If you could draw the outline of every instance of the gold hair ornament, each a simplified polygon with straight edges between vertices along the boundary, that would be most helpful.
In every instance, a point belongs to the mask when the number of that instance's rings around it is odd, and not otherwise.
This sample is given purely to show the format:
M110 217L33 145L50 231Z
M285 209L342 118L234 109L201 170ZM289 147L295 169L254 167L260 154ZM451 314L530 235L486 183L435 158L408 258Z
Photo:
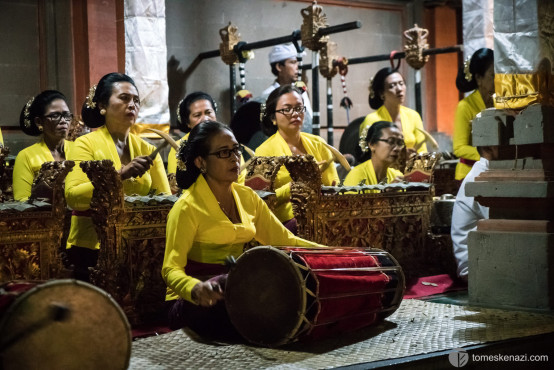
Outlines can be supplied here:
M30 108L35 98L36 97L32 97L26 104L25 106L24 113L24 125L27 129L28 128L31 126L30 113Z
M176 152L177 164L177 168L182 171L186 171L187 169L186 163L182 160L181 155L181 154L185 149L186 146L188 142L188 140L182 140L180 144L179 150Z
M370 78L369 87L369 96L372 100L375 96L375 92L373 88L373 78Z
M181 124L182 124L180 116L180 107L184 99L183 99L179 101L176 112L177 116L177 121Z
M361 150L363 153L367 153L369 149L369 147L367 141L367 137L369 129L371 126L372 125L368 125L364 127L360 135L359 144L359 146Z
M260 108L260 121L264 121L263 120L265 113L266 109L266 105L265 103L261 103Z
M86 107L90 109L92 109L96 108L96 102L93 100L94 98L97 86L98 85L94 85L90 87L89 92L86 99Z
M464 73L466 81L468 81L468 82L472 80L472 74L470 71L470 63L471 59L469 57L464 63Z

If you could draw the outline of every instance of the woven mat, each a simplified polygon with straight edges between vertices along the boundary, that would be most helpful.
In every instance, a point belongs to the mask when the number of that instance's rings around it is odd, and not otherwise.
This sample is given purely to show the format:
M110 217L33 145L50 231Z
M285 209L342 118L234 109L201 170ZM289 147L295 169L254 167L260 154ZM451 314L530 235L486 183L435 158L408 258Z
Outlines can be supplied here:
M433 303L416 300L404 300L400 308L380 325L355 332L341 335L335 338L309 343L295 343L276 349L264 348L241 344L203 343L193 339L182 330L138 340L133 343L130 369L181 369L186 368L203 369L231 368L252 369L266 368L277 369L320 369L396 358L462 347L482 343L554 332L554 315L494 309L478 308Z

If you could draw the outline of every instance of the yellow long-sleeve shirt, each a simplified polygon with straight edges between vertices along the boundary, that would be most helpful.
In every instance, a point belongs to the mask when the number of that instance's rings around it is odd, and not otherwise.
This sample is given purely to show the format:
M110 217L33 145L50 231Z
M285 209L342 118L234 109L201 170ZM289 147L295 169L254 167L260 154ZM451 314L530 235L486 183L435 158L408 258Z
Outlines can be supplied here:
M181 297L191 302L191 290L200 280L186 274L185 269L188 260L204 263L223 265L227 256L238 257L243 251L244 244L254 239L264 245L283 246L318 246L318 244L296 237L279 222L266 205L252 189L236 183L232 184L232 190L241 222L234 225L222 211L216 199L203 176L201 174L195 183L182 194L169 213L166 231L166 246L162 272L162 276L167 285L166 300L173 300Z
M3 138L2 133L0 129L0 144L4 145L4 144Z
M414 148L421 143L417 152L422 153L427 152L427 148L425 142L426 139L424 134L416 129L423 129L423 125L422 120L418 112L404 106L400 106L399 113L402 126L402 132L404 137L404 141L407 148ZM383 105L376 111L366 116L360 127L359 133L361 134L365 127L369 126L378 121L393 121L386 107Z
M485 104L479 91L475 90L474 92L459 102L455 114L455 123L453 137L453 152L458 157L474 161L478 161L480 157L476 147L472 146L472 121L477 114L486 108ZM457 164L455 172L455 179L462 180L473 167L461 162Z
M13 187L14 199L20 201L27 200L31 194L32 184L40 169L43 163L55 161L50 150L42 138L40 141L20 151L17 156L15 161L13 173ZM64 143L64 150L67 159L70 152L74 146L73 142L65 140Z
M371 158L353 168L347 175L344 181L344 185L349 186L354 186L358 185L361 181L365 179L365 185L374 185L378 184L377 178L375 172ZM402 176L402 172L399 171L393 168L389 167L387 170L387 183L392 183L397 176Z
M275 185L277 201L277 206L275 210L275 214L282 222L290 220L294 217L290 200L290 183L292 180L288 171L284 166L279 171L275 180ZM289 146L278 131L257 148L255 152L256 156L293 156ZM317 162L333 159L333 155L324 144L324 139L316 135L300 132L302 143L307 153L313 156ZM323 185L330 186L334 183L338 184L340 180L335 166L332 162L321 175Z
M80 137L75 141L75 145L68 158L75 161L75 167L67 176L65 186L65 194L67 203L73 210L84 211L89 209L93 191L93 185L80 167L80 161L87 161L108 159L112 161L115 169L120 170L122 166L114 141L106 127L102 126L98 130ZM123 181L124 193L128 195L134 194L145 195L149 193L151 189L156 189L157 193L171 194L169 185L163 162L158 154L149 170L140 177ZM68 249L73 245L94 249L99 249L99 243L90 217L82 216L72 216L70 233L67 244ZM128 141L131 159L144 155L148 155L154 151L155 147L133 134L129 134Z

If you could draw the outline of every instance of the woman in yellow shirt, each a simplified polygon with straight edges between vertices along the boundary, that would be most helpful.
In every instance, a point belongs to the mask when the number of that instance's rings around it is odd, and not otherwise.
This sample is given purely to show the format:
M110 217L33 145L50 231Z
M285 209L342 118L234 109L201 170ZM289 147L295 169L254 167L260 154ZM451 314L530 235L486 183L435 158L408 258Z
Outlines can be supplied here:
M425 142L425 135L417 129L423 130L423 124L419 113L402 105L405 101L406 91L406 87L404 79L397 69L387 67L378 71L372 80L370 87L369 104L371 108L376 110L374 113L368 114L360 126L359 132L361 137L362 132L369 126L379 121L384 121L393 122L403 134L408 154L418 152L427 152L427 148Z
M154 190L158 193L170 194L169 184L162 160L159 154L153 159L149 156L156 148L129 131L136 121L140 107L140 101L137 88L134 82L129 76L118 73L110 73L101 78L96 88L91 90L82 108L82 118L87 127L99 129L76 139L75 145L68 158L75 161L76 165L66 178L65 191L66 201L73 211L70 233L67 244L69 261L75 266L75 278L88 280L88 267L95 266L98 254L99 242L92 221L88 212L93 191L93 185L80 167L80 162L85 161L110 159L122 179L124 194L146 195Z
M45 90L32 99L23 107L20 117L20 126L23 132L31 136L39 136L40 138L38 142L20 151L16 158L13 175L13 185L14 199L20 201L28 199L30 195L33 182L43 163L48 162L65 160L74 143L66 140L70 124L73 116L69 110L65 97L61 92L54 90Z
M326 146L324 139L319 136L301 132L304 116L305 108L302 97L302 91L291 85L282 85L269 94L262 120L262 126L264 133L270 137L255 150L256 156L273 156L312 155L318 163L324 163L325 168L321 174L323 185L329 186L339 183L339 178L333 160L333 156L331 152ZM276 215L282 222L286 223L294 217L290 200L290 184L292 180L288 171L283 165L276 176L275 185L277 200ZM294 231L294 219L290 228Z
M493 95L495 90L494 85L494 55L492 50L487 48L483 48L474 52L470 60L464 64L464 68L460 68L456 81L456 85L459 90L464 93L474 90L474 92L459 102L455 114L455 123L453 137L453 152L459 159L455 172L455 179L461 181L470 171L474 163L480 159L476 147L472 146L472 121L477 114L483 110L494 106Z
M180 101L177 110L177 118L179 129L186 133L176 144L180 144L183 140L187 140L190 132L198 123L210 120L216 121L216 117L217 107L215 102L209 94L199 91L188 94L183 100ZM168 156L167 171L168 174L175 174L177 169L176 150L172 148L171 149Z
M385 121L380 121L373 124L363 132L360 141L360 145L356 148L357 154L363 162L349 172L344 181L344 185L351 186L359 185L363 180L365 185L375 185L383 182L390 183L397 181L402 180L402 173L399 171L390 167L398 158L405 146L403 134L394 123Z
M236 258L243 253L244 244L254 239L265 245L316 246L317 244L296 237L284 227L252 189L236 183L239 174L241 149L229 127L216 121L203 122L192 129L188 141L178 152L178 158L182 163L178 172L182 172L182 176L178 176L179 186L185 190L169 213L166 231L166 247L162 271L162 275L167 285L166 301L172 301L170 312L170 326L174 329L189 325L193 330L214 334L231 328L223 302L224 279L221 274L225 272L225 260L229 257Z

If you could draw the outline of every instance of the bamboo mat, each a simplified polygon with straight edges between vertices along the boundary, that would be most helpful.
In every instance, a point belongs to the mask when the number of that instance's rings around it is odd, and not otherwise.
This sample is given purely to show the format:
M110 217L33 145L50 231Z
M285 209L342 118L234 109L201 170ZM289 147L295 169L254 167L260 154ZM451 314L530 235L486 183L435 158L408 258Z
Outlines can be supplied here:
M314 369L329 368L429 353L483 343L554 332L554 315L440 304L414 300L404 300L400 308L380 325L312 343L295 343L275 349L257 347L245 344L203 343L181 330L162 335L133 341L130 369L228 369L232 368L251 369Z

